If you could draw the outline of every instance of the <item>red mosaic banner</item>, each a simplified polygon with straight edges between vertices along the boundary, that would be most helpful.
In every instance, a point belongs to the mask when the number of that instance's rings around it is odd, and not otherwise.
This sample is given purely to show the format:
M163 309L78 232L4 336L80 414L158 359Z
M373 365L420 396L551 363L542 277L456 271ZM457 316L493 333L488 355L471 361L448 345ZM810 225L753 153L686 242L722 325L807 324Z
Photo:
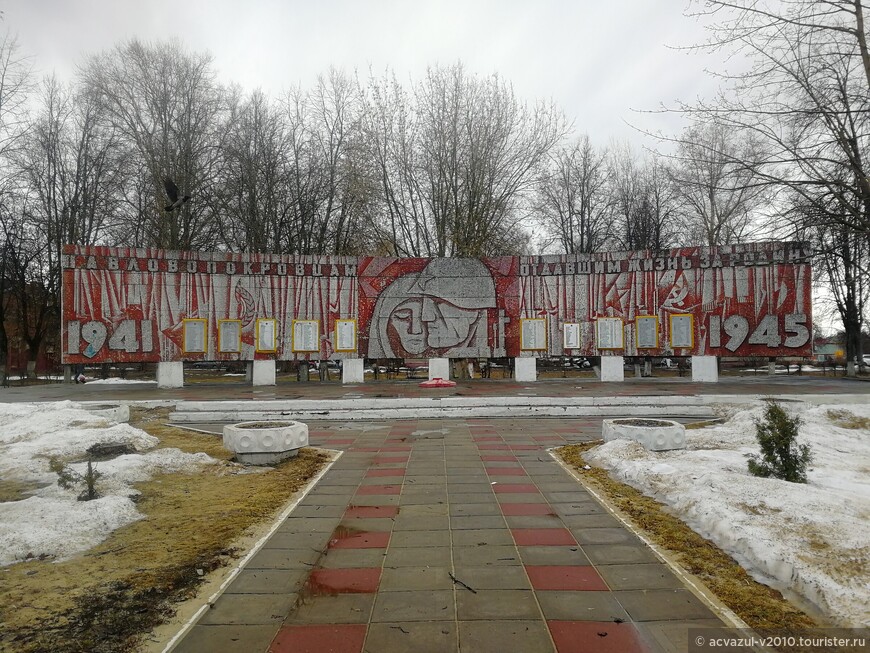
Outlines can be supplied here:
M811 273L808 249L797 243L764 243L718 248L684 248L658 252L608 252L595 254L474 259L417 259L184 252L143 249L67 246L64 251L63 292L64 363L200 360L305 359L356 357L379 358L480 357L619 354L630 355L806 356L811 352Z

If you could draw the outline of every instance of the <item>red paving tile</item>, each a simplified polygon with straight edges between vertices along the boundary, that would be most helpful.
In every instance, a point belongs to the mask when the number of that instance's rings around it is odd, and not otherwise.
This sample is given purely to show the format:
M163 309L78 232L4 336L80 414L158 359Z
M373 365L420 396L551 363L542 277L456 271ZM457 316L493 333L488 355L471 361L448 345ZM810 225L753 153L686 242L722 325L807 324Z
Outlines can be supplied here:
M509 446L505 444L478 444L478 449L482 451L506 451L511 450Z
M339 526L334 532L328 544L329 549L356 549L379 548L386 548L389 542L390 536L390 532L372 532L355 530Z
M347 518L387 518L394 517L399 513L399 506L349 506L344 515Z
M307 596L314 596L331 595L343 593L373 593L377 591L381 573L381 568L347 568L343 569L316 569L312 571L302 592Z
M512 462L518 460L516 456L510 455L497 455L491 454L489 455L481 455L480 458L483 462Z
M626 623L583 621L548 621L547 623L558 653L644 653L648 650L643 644L633 625Z
M361 624L337 624L335 625L317 625L285 626L278 632L269 649L269 653L361 653L368 626Z
M494 492L498 494L509 493L539 493L537 486L533 484L516 484L498 483L492 486Z
M527 516L550 515L555 515L554 509L547 503L521 503L517 504L505 503L500 504L503 515L508 516Z
M526 566L526 570L534 590L538 590L609 591L609 588L597 572L593 566Z
M491 476L527 476L527 474L523 468L519 467L486 467L486 472Z
M401 485L364 485L366 486L361 486L357 489L356 494L361 495L398 495L401 491Z
M405 468L387 468L385 469L371 469L367 471L366 476L367 478L374 477L386 477L405 476Z
M578 544L568 529L558 528L531 528L529 529L511 529L512 535L517 546L570 546Z

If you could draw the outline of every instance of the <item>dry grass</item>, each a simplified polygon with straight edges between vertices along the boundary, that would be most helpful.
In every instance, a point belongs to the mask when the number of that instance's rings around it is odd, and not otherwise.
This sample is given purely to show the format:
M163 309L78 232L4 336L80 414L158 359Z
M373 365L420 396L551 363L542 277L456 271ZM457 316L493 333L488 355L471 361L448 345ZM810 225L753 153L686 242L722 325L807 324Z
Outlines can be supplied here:
M848 410L842 409L829 409L826 414L829 420L836 426L847 429L866 429L870 430L870 418L858 416Z
M585 480L597 489L625 516L651 540L671 553L676 561L686 570L697 577L729 608L751 627L758 629L780 629L791 631L818 626L817 622L783 598L780 593L752 579L740 565L716 546L699 535L668 511L664 505L644 495L635 489L612 479L605 470L593 467L580 472ZM558 452L569 465L579 470L586 464L582 456L583 452L601 442L594 442L560 448Z
M259 523L271 520L289 500L327 462L324 455L308 450L265 473L253 473L231 462L218 437L184 431L165 424L166 410L136 411L130 422L160 439L160 446L205 453L224 461L197 474L166 474L136 486L142 493L137 508L147 517L113 533L98 547L64 562L28 561L6 568L0 588L0 651L23 653L119 652L132 650L143 635L173 612L172 603L192 596L201 580L200 574L227 564L237 553L227 547Z

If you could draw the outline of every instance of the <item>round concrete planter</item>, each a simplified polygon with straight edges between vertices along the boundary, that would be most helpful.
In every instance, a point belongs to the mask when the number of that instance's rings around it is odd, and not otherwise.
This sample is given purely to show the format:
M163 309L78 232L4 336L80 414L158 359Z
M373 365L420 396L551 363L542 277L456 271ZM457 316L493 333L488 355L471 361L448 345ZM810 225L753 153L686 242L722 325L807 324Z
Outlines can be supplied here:
M671 420L638 418L604 419L602 429L603 440L608 441L619 438L635 440L641 443L648 451L663 451L677 449L682 449L686 448L685 426Z
M300 448L307 446L309 442L307 425L293 421L261 421L259 422L245 422L225 426L223 430L223 441L224 447L235 453L238 461L249 464L260 465L274 464L297 455Z
M90 413L96 416L102 417L110 421L121 423L124 422L129 422L130 413L128 405L113 403L104 403L100 404L86 404L81 406Z

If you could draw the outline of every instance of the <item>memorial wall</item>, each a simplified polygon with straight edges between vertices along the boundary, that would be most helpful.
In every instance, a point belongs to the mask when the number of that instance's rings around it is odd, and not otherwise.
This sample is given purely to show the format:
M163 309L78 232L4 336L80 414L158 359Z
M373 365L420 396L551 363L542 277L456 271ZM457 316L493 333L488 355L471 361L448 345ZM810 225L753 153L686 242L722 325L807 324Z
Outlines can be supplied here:
M756 243L716 248L683 248L657 252L604 252L593 254L469 259L312 256L168 251L152 249L65 246L63 263L63 361L67 363L152 361L356 358L394 358L619 355L807 356L811 351L811 253L802 243Z

